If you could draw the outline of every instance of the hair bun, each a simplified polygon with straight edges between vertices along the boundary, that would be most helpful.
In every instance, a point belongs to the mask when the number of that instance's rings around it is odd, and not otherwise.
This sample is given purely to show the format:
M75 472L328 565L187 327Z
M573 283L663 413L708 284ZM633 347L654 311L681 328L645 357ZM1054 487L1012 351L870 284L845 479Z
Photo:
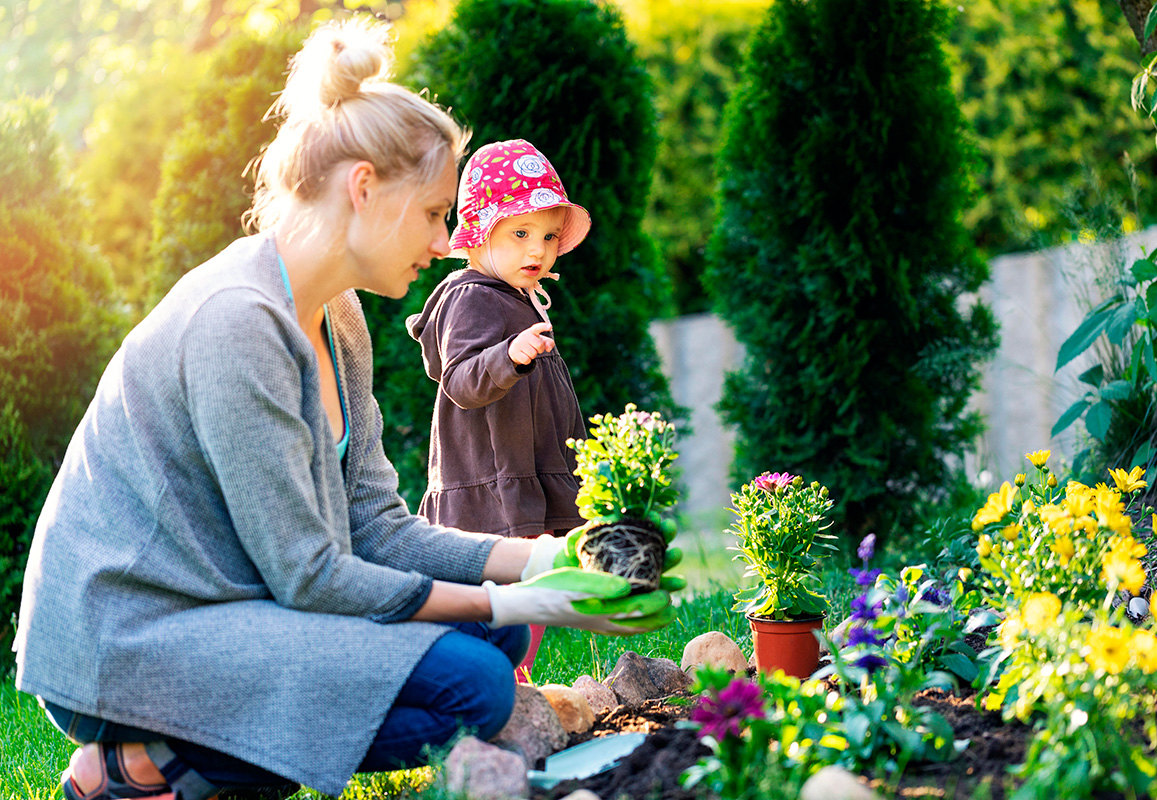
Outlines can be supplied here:
M327 23L312 34L292 61L286 87L277 104L279 110L289 116L308 113L319 108L329 108L359 96L365 82L388 81L392 57L389 26L363 14L345 21Z

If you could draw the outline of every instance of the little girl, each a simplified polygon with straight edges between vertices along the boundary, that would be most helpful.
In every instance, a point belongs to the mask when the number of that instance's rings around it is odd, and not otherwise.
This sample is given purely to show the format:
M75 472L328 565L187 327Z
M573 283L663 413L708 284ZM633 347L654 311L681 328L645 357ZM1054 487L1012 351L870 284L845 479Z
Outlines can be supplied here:
M566 364L556 348L547 311L550 303L539 281L559 277L550 271L557 257L575 248L590 231L588 211L569 201L560 178L548 160L531 143L520 139L487 144L473 154L463 172L458 191L458 225L450 239L451 257L467 258L468 268L451 273L434 290L421 312L406 320L409 333L420 342L427 375L439 383L432 423L427 489L418 512L438 524L520 538L563 533L583 523L575 504L578 487L574 454L565 444L568 437L585 438L584 420ZM516 671L520 680L527 680L543 633L542 626L532 626L532 647Z

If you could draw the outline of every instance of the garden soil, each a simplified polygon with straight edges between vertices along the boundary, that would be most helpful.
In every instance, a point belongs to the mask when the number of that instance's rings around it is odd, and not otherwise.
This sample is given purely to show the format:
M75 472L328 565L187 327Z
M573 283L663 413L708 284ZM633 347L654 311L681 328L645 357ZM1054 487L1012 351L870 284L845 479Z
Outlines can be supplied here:
M701 796L681 786L679 775L710 751L699 743L694 731L675 724L689 717L691 708L689 697L675 697L662 700L652 700L634 712L622 707L601 714L591 732L571 736L571 747L591 738L622 732L642 732L649 734L643 744L612 769L586 779L565 781L548 790L533 790L532 800L559 800L577 789L589 789L602 800L695 800ZM1006 800L1016 785L1006 771L1022 762L1031 730L1024 725L1004 723L998 713L977 710L973 695L956 696L939 690L928 690L918 695L917 704L930 707L952 725L957 739L968 739L970 744L956 760L946 764L911 765L895 788L876 778L867 781L881 797L958 799L989 796L993 800ZM1097 800L1120 800L1121 795L1100 795Z

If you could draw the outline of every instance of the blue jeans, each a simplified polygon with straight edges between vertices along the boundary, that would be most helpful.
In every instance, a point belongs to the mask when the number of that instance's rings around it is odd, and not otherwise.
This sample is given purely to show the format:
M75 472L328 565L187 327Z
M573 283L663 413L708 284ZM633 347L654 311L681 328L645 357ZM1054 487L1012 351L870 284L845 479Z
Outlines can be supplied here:
M483 739L489 739L505 726L514 704L514 666L520 663L529 648L530 634L528 626L513 626L494 629L482 623L457 623L430 648L402 688L357 771L376 772L412 767L425 763L427 748L443 746L461 729L465 728ZM248 763L200 745L164 737L176 756L214 786L240 788L286 785L286 779ZM45 708L54 724L75 741L136 742L156 740L158 734L80 714L46 702Z

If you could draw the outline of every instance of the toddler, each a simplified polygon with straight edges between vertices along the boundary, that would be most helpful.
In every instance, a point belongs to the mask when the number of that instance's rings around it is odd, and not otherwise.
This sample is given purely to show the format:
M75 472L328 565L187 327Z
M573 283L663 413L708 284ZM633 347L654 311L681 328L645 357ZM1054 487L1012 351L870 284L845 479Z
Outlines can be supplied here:
M539 282L559 277L551 271L557 257L575 248L590 231L588 211L570 201L556 171L543 154L523 139L486 144L472 155L463 172L458 191L458 225L450 238L451 256L467 259L467 268L449 274L434 290L420 313L407 319L407 330L421 345L426 373L439 384L433 413L427 487L418 512L438 524L520 538L563 533L583 523L575 503L579 486L574 453L565 445L568 437L585 438L584 421L567 366L557 349L547 311L550 302ZM527 680L544 629L532 625L532 646L517 672L520 680Z

